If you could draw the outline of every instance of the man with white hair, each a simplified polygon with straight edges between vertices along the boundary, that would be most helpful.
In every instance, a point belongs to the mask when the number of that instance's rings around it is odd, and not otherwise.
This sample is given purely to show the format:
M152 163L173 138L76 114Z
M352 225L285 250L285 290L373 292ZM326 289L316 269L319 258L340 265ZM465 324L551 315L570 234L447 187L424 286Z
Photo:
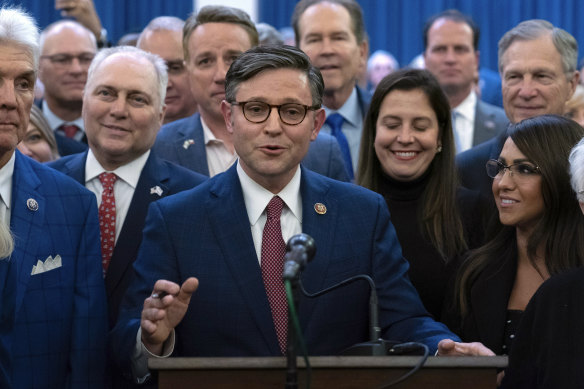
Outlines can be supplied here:
M204 176L159 158L150 150L162 123L166 107L164 103L167 83L166 66L159 56L128 46L101 49L89 69L87 85L83 97L83 117L89 144L89 151L62 158L49 165L70 176L93 192L99 205L102 251L102 262L107 295L110 327L116 322L121 300L132 275L132 265L142 238L142 230L148 207L150 203L171 194L193 187L206 180ZM105 210L109 207L111 212Z
M168 16L160 16L149 22L140 35L137 43L137 47L148 52L158 55L166 62L168 74L168 81L165 100L166 108L164 119L164 124L193 115L197 110L197 104L191 91L189 81L189 75L185 64L182 43L182 32L185 22L179 18Z
M9 241L0 263L0 388L103 388L105 371L106 303L100 263L99 230L96 204L93 194L70 179L22 155L16 148L26 132L34 96L34 86L38 69L39 35L33 19L19 9L2 8L0 13L0 222L11 231L13 242Z

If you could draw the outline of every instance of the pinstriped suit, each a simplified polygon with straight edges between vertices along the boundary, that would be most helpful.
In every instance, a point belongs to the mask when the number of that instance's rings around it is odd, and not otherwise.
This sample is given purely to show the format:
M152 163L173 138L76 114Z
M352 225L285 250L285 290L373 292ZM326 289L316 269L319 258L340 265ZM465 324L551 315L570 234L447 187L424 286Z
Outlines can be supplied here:
M15 150L16 158L13 179L11 214L11 230L15 238L15 249L10 260L15 267L16 289L13 314L14 324L12 329L3 326L0 337L11 345L9 352L1 356L0 365L8 368L15 388L103 388L105 364L105 339L107 331L106 302L102 274L98 219L95 198L93 194L69 178L24 156ZM62 266L40 274L31 275L33 266L51 256L61 256ZM0 387L9 388L8 377L0 370ZM28 199L34 199L38 205L38 210L29 203Z

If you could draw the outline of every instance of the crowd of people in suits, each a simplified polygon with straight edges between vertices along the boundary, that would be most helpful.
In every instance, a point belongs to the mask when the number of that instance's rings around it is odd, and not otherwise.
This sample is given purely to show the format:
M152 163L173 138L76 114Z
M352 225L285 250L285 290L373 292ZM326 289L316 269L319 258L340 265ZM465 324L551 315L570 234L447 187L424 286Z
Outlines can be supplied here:
M567 32L543 20L523 20L498 41L503 108L483 102L478 84L480 28L466 15L451 9L432 16L423 28L425 69L402 68L383 51L367 66L369 48L361 8L355 0L300 0L291 16L295 45L284 45L272 28L256 26L244 11L226 6L206 6L186 19L164 16L153 19L136 38L136 46L110 46L91 0L56 1L66 18L37 31L34 20L21 9L0 9L0 269L0 388L156 387L146 360L174 356L285 356L288 313L281 272L286 241L301 231L315 238L318 252L300 276L305 289L316 291L361 273L373 278L378 294L381 338L424 343L436 355L509 355L509 366L498 378L505 388L584 387L581 368L584 242L584 135L577 41ZM357 283L318 298L299 297L299 319L310 355L334 355L369 338L369 285ZM357 84L367 68L389 73L373 77L371 92Z

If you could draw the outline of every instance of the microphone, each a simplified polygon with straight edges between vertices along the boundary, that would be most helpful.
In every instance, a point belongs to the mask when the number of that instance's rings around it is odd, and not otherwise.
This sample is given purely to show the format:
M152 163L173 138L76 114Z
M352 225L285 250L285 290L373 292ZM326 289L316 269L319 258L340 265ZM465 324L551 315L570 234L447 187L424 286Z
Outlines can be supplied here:
M306 234L302 233L292 236L288 241L286 247L287 252L284 259L283 278L285 280L292 280L297 277L300 271L302 271L307 263L312 260L316 252L316 245L314 239Z

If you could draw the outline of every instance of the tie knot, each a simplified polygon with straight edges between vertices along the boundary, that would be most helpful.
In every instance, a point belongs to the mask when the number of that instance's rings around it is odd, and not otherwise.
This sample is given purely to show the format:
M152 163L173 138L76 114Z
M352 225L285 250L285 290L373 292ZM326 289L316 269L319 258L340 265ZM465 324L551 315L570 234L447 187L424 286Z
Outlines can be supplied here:
M270 201L267 206L266 208L267 218L270 219L274 218L278 218L280 217L284 202L283 201L280 197L276 196L274 196Z
M330 126L332 131L339 130L341 130L344 119L342 115L338 113L334 113L332 114L327 116L325 122Z
M59 127L64 133L65 133L66 137L71 138L75 136L75 135L80 129L77 125L71 124L64 124Z
M118 177L114 173L104 172L99 175L99 179L104 189L113 188L113 186Z

